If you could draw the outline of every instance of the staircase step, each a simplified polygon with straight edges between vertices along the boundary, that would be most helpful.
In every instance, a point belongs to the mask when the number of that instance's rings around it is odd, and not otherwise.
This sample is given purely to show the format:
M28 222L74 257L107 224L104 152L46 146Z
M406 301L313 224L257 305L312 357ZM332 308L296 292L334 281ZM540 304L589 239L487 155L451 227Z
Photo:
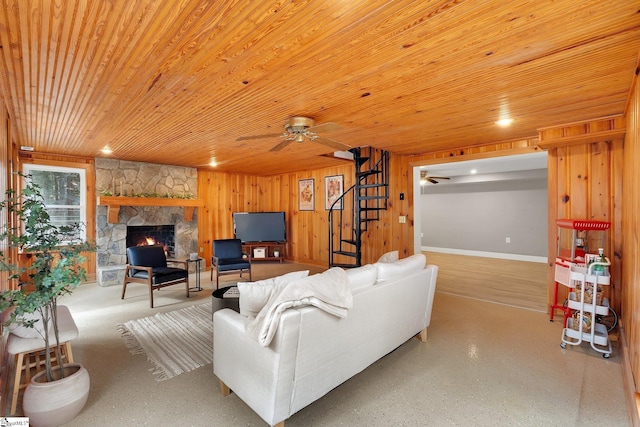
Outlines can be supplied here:
M382 196L362 196L358 197L358 200L364 201L365 200L384 200L388 199L388 196L384 196L380 195Z
M378 174L382 173L380 172L382 171L374 170L367 170L369 171L365 171L356 173L356 176L360 178Z
M378 211L387 210L383 207L362 207L361 206L360 211Z
M359 188L379 188L388 187L388 184L382 183L378 183L374 184L363 184L359 185Z
M359 165L363 165L364 164L368 161L369 161L370 157L360 157L356 160L359 162Z
M348 251L344 251L340 250L338 251L337 251L332 252L336 255L341 255L345 256L356 257L357 255L357 253Z

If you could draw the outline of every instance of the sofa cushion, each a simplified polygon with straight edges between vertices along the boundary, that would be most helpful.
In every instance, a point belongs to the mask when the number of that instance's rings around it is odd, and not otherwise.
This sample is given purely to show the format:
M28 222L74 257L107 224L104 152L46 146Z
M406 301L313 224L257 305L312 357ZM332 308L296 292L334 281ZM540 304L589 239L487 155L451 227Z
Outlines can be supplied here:
M352 292L374 284L377 278L377 268L372 264L368 264L363 266L346 270L347 275L349 279L350 288Z
M379 258L377 262L386 263L395 262L399 260L399 252L400 251L396 250L395 251L391 251L384 254Z
M420 253L399 260L395 262L378 262L374 264L377 270L377 282L394 279L403 275L410 274L418 271L424 269L426 262L426 257L424 254Z
M297 279L309 276L309 270L292 272L279 276L254 282L238 282L237 286L239 293L239 306L240 314L247 317L255 317L266 304L273 293L281 287Z

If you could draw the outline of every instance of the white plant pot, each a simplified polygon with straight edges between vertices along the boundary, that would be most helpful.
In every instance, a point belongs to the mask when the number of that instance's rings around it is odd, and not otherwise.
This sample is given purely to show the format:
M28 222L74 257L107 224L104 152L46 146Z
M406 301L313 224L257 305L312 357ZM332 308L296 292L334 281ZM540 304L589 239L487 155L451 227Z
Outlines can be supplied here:
M90 380L88 372L81 364L74 363L64 365L65 378L46 383L45 371L36 374L28 385L24 393L22 406L25 416L29 417L30 425L34 427L55 427L67 423L78 415L82 410L88 398L90 386ZM57 366L53 372L60 371Z

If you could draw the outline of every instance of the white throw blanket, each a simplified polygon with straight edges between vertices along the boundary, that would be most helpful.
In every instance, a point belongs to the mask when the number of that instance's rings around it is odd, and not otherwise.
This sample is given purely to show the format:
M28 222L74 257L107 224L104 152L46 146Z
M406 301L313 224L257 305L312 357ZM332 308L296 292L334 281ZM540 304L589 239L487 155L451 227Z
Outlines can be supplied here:
M281 315L286 309L305 305L312 305L341 318L346 317L348 309L352 308L353 300L350 288L348 275L343 269L335 267L321 273L296 280L283 287L277 292L272 295L255 319L249 321L247 328L248 332L257 339L260 345L265 347L269 345L275 334Z

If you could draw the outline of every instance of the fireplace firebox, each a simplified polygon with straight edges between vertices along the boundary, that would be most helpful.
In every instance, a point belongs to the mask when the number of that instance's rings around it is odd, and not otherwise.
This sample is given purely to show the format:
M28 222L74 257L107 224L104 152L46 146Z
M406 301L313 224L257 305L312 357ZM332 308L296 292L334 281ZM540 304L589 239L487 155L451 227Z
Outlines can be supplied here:
M127 226L126 247L146 245L163 245L168 257L171 257L175 255L175 229L174 225L146 225L142 226Z

